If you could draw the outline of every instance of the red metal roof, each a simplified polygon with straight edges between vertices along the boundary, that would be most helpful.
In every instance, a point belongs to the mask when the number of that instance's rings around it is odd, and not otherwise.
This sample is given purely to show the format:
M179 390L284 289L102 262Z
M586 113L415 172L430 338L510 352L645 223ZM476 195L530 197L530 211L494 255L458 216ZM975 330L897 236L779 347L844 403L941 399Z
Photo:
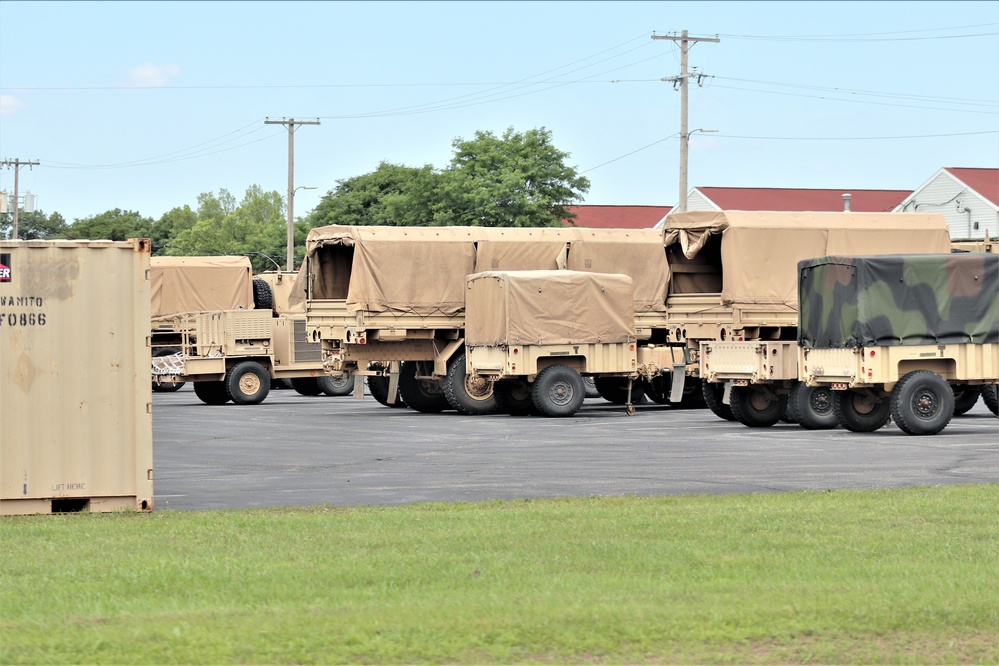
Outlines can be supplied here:
M722 210L767 211L844 211L843 194L851 193L850 210L856 212L887 212L892 210L908 196L912 194L912 190L864 190L847 188L841 189L738 188L713 187L697 187L698 191Z
M944 170L973 190L978 194L995 205L999 206L999 169L991 168L955 168L951 167Z
M651 228L671 211L671 206L657 206L599 205L566 206L569 211L576 214L576 218L570 221L564 221L568 225L587 228L635 229Z

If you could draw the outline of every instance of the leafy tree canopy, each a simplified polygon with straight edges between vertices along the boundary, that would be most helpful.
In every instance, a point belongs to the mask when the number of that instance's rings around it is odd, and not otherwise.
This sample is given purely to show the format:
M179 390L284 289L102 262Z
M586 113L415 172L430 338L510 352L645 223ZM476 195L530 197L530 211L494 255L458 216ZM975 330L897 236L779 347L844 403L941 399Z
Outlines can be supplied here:
M429 165L415 168L381 162L375 172L339 181L306 220L311 227L335 224L360 225L391 225L548 226L560 224L560 220L574 218L566 206L581 201L590 181L565 164L568 154L554 148L550 131L543 128L517 133L510 127L499 138L490 132L477 132L472 140L455 139L452 143L454 154L447 168L439 172Z
M151 218L142 217L137 211L124 211L117 208L95 216L75 220L69 227L66 237L76 239L105 239L117 241L122 241L132 238L149 238L153 222Z
M67 224L62 215L56 212L47 217L42 211L26 212L20 211L18 217L18 238L22 240L54 239L66 237L68 229ZM0 214L0 238L9 238L13 230L13 214Z

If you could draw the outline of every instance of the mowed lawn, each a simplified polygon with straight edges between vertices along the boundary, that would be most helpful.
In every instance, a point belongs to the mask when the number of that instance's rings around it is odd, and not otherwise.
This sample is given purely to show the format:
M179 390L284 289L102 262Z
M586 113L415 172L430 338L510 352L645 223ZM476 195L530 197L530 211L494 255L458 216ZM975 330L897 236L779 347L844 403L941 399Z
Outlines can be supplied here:
M0 518L0 664L228 664L733 663L999 664L999 484L902 489L714 496L594 498L353 508L44 515Z

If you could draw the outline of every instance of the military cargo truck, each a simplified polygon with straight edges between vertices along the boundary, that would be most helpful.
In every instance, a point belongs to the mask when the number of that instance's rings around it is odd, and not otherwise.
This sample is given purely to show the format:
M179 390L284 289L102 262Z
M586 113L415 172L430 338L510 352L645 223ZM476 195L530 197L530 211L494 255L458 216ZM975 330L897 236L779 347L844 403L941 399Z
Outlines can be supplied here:
M811 387L828 387L833 393L832 405L840 426L857 433L878 430L891 418L906 434L929 435L942 431L955 413L952 385L994 385L999 379L999 255L970 253L960 254L823 257L799 262L799 363L804 383Z
M797 363L797 264L800 260L832 254L937 253L950 251L948 225L940 214L694 211L668 216L665 225L665 242L671 282L666 303L669 344L682 350L685 357L676 360L671 392L689 377L700 377L704 400L716 415L751 426L770 426L782 419L795 420L809 428L834 427L835 423L827 389L801 387Z
M257 404L266 398L273 379L288 379L301 394L309 395L350 393L335 384L323 369L320 345L306 340L304 311L287 301L295 273L273 273L254 278L247 257L153 257L150 266L152 297L152 381L157 390L174 390L187 381L193 382L196 396L206 404L222 404L231 401L241 404Z
M633 284L629 276L564 270L556 271L491 271L474 274L467 278L465 350L450 361L443 389L450 405L464 414L488 414L503 406L518 413L534 410L548 417L573 416L582 405L586 394L582 376L613 377L628 381L637 377Z
M484 271L567 270L628 275L634 282L636 338L651 341L654 328L665 321L666 263L660 230L589 230L569 228L396 227L357 227L332 225L311 230L306 243L307 257L300 274L310 339L322 343L328 370L366 376L370 394L384 404L405 404L420 411L440 411L450 407L443 390L450 363L465 347L466 278ZM597 380L616 389L628 386L626 379L598 375Z

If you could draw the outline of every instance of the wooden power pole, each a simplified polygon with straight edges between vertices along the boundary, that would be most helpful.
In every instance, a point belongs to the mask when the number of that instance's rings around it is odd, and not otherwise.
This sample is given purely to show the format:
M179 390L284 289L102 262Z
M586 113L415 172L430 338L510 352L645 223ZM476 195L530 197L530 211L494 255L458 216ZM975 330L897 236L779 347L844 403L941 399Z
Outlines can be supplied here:
M265 124L280 124L288 126L288 186L287 209L287 271L294 271L294 228L293 199L295 190L294 185L294 144L293 137L296 126L307 125L319 125L321 121L317 119L310 121L298 121L293 118L272 121L265 117Z
M31 167L39 164L39 161L23 161L19 159L9 160L0 161L0 166L12 166L14 169L14 201L13 226L11 240L18 240L19 210L19 170L21 166L26 166Z

